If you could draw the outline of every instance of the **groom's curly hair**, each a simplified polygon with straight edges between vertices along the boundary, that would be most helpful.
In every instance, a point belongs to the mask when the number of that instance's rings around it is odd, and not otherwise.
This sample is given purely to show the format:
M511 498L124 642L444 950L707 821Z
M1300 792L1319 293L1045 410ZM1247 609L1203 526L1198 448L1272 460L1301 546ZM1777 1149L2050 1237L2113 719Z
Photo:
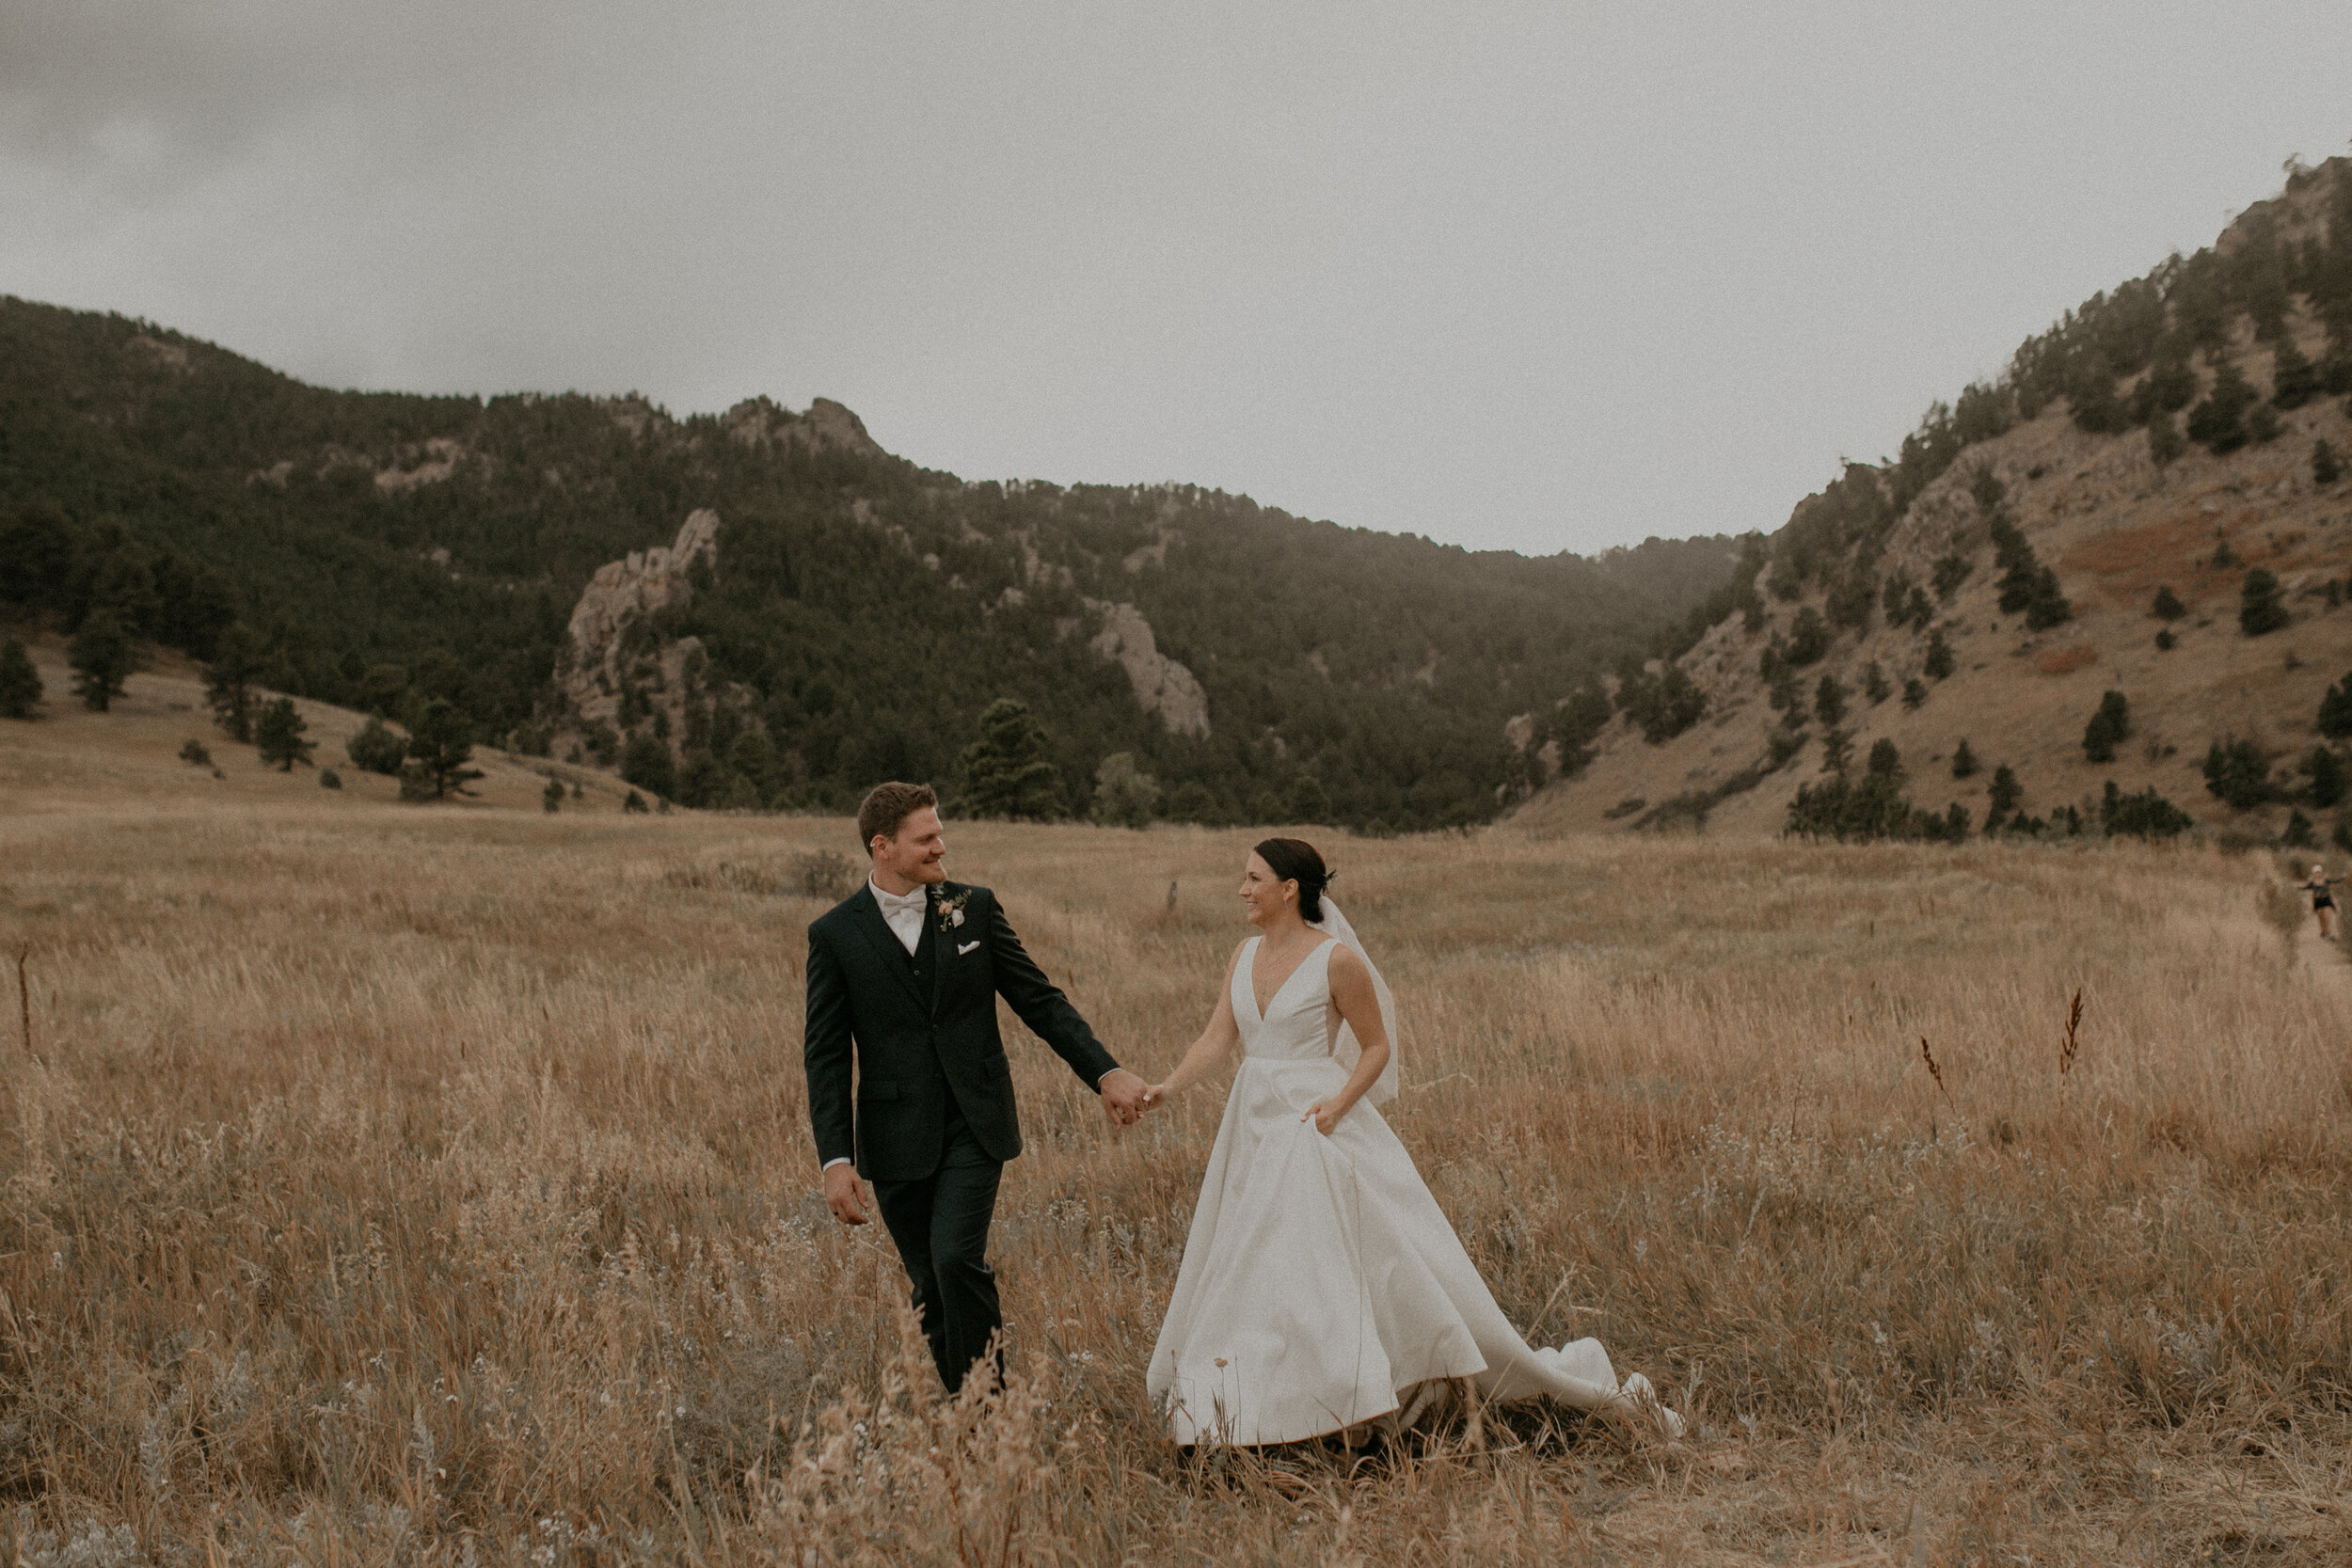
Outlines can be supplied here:
M1321 896L1336 873L1327 866L1318 850L1308 841L1279 836L1263 841L1254 847L1254 853L1266 863L1278 879L1298 881L1301 917L1311 924L1323 919Z
M937 807L937 796L930 785L888 782L874 786L865 797L857 813L862 849L871 854L873 839L878 835L895 840L905 819L918 810Z

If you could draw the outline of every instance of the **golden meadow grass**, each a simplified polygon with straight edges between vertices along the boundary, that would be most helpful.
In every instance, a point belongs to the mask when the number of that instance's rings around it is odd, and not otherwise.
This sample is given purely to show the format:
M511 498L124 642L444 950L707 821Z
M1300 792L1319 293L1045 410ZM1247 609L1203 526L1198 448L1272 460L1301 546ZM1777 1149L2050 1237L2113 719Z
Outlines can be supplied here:
M30 945L34 1058L8 1033L0 1310L0 1521L30 1560L447 1562L1837 1562L2344 1561L2352 1357L2352 999L2333 954L2299 950L2264 912L2275 865L2201 852L1467 838L1328 843L1345 904L1399 993L1408 1086L1392 1117L1507 1311L1543 1340L1596 1332L1704 1428L1675 1448L1632 1449L1570 1419L1483 1412L1361 1461L1320 1450L1186 1459L1158 1440L1141 1381L1224 1092L1221 1080L1121 1136L1035 1040L1010 1035L1029 1149L1008 1172L993 1248L1014 1332L1015 1387L991 1408L939 1406L892 1317L904 1282L881 1228L844 1232L818 1202L799 1056L804 854L851 847L841 822L416 811L341 802L181 814L148 804L0 822L0 940ZM1124 1061L1164 1071L1204 1019L1240 928L1230 892L1249 834L955 825L950 870L1000 889L1023 935ZM2065 1009L2078 989L2086 1009L2072 1071L2059 1073Z

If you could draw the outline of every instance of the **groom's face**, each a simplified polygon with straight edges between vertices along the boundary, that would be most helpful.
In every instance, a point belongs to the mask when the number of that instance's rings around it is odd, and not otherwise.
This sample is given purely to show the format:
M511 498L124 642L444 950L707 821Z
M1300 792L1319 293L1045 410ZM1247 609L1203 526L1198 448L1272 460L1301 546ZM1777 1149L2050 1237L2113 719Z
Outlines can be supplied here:
M917 883L939 883L946 879L943 865L945 847L940 820L936 809L926 807L913 812L901 823L896 837L884 838L877 834L873 852L877 872L886 871L906 881Z

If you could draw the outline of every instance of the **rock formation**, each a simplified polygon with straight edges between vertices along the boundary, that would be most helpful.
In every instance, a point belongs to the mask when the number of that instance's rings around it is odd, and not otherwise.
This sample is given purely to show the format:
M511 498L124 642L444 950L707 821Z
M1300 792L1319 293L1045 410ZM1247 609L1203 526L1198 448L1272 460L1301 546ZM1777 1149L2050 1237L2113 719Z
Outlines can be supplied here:
M614 719L620 692L637 661L625 649L625 635L634 622L660 610L691 602L691 569L697 562L715 565L720 519L714 511L701 508L689 515L672 546L637 552L600 567L586 587L569 620L564 657L559 661L558 677L583 731ZM690 638L644 651L659 671L657 705L677 706L683 700L685 669L702 650L699 640Z
M762 396L737 403L722 417L721 425L730 438L747 447L795 445L813 451L837 448L868 456L883 456L882 449L870 437L857 414L829 398L816 398L805 414L796 415Z
M1097 655L1118 661L1125 671L1139 705L1148 712L1158 713L1168 732L1206 738L1211 732L1205 692L1197 677L1182 663L1158 652L1151 625L1134 605L1088 599L1088 607L1102 616L1102 627L1088 644Z

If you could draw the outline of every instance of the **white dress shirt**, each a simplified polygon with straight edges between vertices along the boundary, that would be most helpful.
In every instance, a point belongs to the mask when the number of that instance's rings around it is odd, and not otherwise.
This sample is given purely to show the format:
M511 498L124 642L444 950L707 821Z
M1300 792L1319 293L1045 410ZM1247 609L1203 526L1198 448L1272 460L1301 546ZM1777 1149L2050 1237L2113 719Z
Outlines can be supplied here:
M891 894L883 890L869 878L868 890L875 899L886 923L911 957L916 951L927 912L928 886L919 884L914 892L903 895Z
M927 913L928 885L918 885L913 893L903 895L891 894L882 889L869 876L868 891L875 899L887 925L911 957L916 952ZM850 1163L845 1157L826 1162L823 1168L830 1169L833 1165Z

